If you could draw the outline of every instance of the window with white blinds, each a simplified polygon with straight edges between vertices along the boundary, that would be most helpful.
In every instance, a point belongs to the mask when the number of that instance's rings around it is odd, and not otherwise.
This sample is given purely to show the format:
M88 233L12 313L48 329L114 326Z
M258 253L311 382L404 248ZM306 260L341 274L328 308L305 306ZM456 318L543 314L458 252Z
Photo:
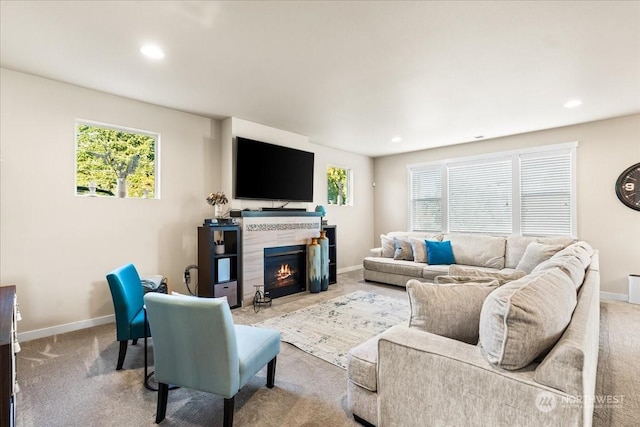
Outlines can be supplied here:
M575 161L577 142L524 150L409 166L410 196L410 217L411 229L415 231L429 231L535 235L576 235L575 218Z
M483 162L465 166L449 166L448 173L449 231L454 232L503 233L510 233L512 228L512 160L508 159L499 161Z
M411 171L411 189L410 193L412 218L412 229L418 231L437 231L441 230L442 224L442 200L441 167L421 169Z
M572 178L571 153L568 149L562 152L538 155L520 156L521 229L523 234L533 235L544 234L571 234Z

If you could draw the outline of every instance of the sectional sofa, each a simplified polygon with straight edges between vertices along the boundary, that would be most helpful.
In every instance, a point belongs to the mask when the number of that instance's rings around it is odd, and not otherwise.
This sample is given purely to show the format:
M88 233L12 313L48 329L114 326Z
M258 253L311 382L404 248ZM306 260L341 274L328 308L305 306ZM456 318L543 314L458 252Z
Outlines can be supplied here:
M415 279L426 282L434 282L436 277L448 274L450 265L435 265L428 263L425 241L449 241L455 258L455 264L464 267L471 267L476 270L491 272L513 273L520 263L522 269L530 270L542 260L533 250L524 258L527 247L532 242L548 245L564 247L574 242L570 236L536 237L514 235L508 236L495 236L471 234L450 234L396 231L381 236L381 246L371 250L371 255L363 259L363 275L365 280L405 287L408 280Z
M524 239L504 237L504 267L499 257L492 257L495 266L488 267L487 262L469 261L467 254L480 254L479 246L460 251L459 241L454 237L452 241L456 262L463 261L467 266L445 266L435 277L425 264L414 261L385 259L374 270L369 263L369 279L400 285L404 278L411 309L411 319L408 325L397 325L353 348L348 354L348 405L356 420L380 427L389 426L588 426L592 424L599 341L599 277L598 253L585 242L572 243L535 265L519 265L532 270L523 273L515 269L531 248L551 247L534 238ZM389 266L399 262L401 267L392 272ZM448 275L449 267L457 274Z

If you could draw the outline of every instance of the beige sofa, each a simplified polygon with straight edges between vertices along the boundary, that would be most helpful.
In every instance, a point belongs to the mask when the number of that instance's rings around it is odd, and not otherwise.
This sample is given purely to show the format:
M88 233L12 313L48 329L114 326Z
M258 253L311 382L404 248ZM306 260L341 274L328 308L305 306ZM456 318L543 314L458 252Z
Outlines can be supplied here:
M404 232L396 231L381 236L382 246L371 249L371 255L363 259L363 275L365 280L405 287L408 280L415 279L427 282L433 282L436 277L448 274L449 265L432 265L425 262L426 255L422 252L425 239L439 241L450 240L456 264L461 266L472 267L478 270L509 273L513 272L521 261L529 244L535 242L552 245L567 246L575 240L567 236L541 237L534 237L514 235L508 236L495 236L455 233L449 234L414 232ZM402 255L394 257L394 238L405 244L405 250Z
M407 285L411 308L410 325L397 325L352 349L348 357L348 405L357 420L381 427L386 426L591 426L592 420L599 337L599 277L598 254L585 242L576 242L535 267L530 274L500 286L497 282L450 285L428 284L412 279ZM457 335L455 328L471 330L478 343ZM452 293L457 291L456 298L434 298ZM438 303L429 305L429 297Z

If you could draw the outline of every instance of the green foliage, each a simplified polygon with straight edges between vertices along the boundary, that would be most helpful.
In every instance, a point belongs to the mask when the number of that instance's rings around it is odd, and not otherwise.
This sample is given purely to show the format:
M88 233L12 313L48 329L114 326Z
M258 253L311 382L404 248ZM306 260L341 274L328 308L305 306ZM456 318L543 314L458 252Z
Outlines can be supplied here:
M77 124L77 142L76 177L78 186L89 186L90 181L96 182L98 188L116 193L117 178L126 178L129 197L143 197L143 190L148 190L150 199L155 197L155 148L156 139L152 136L120 130L110 129L83 124Z
M348 204L348 170L346 169L334 167L328 167L327 172L328 196L328 202L331 204L338 204L338 195L341 195L342 204Z

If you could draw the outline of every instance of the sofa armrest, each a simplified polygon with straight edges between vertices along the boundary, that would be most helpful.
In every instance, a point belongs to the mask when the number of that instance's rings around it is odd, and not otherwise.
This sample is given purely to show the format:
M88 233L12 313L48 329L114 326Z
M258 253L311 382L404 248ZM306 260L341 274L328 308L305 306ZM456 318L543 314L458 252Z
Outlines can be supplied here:
M483 356L479 347L397 324L381 334L378 344L378 408L379 426L463 425L468 426L527 426L582 425L582 408L573 400L568 403L569 396L556 390L536 383L533 379L535 364L516 371L506 371L489 364ZM545 410L550 402L556 403L553 410Z
M382 247L376 247L378 248L374 248L370 249L370 256L375 257L381 257L382 255Z

